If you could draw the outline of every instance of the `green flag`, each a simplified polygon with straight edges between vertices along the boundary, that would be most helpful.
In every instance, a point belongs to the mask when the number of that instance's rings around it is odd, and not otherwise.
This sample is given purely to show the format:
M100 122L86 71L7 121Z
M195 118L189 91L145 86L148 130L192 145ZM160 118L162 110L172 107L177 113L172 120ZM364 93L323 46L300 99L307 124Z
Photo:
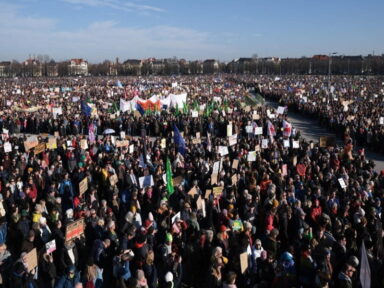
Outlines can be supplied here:
M174 189L173 182L172 173L171 164L169 158L167 158L166 165L166 177L167 183L166 187L168 192L168 197L170 196L174 193Z
M184 103L183 104L183 112L184 114L188 114L189 110L188 104L186 102Z
M176 103L175 112L175 116L179 116L180 115L179 110L178 103Z

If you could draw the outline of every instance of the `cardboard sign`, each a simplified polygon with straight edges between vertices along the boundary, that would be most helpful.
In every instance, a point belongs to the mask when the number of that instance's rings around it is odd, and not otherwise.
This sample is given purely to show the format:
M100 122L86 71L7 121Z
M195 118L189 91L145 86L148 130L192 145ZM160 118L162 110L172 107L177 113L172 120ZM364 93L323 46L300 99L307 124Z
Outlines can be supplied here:
M46 249L46 253L49 253L47 254L54 252L56 249L56 243L55 239L45 244Z
M218 183L218 174L216 173L212 173L211 176L211 185L214 185Z
M124 147L128 147L129 145L129 141L127 140L117 140L116 143L116 148Z
M24 261L27 267L28 271L29 272L36 268L38 264L37 259L37 253L36 248L34 248L24 256Z
M179 186L182 182L184 178L182 176L178 176L174 178L173 179L173 185L175 186Z
M125 131L121 131L120 133L120 137L123 141L124 140L126 139L126 135Z
M39 143L34 149L34 154L37 155L43 152L44 152L45 148L46 148L45 143Z
M66 230L66 234L65 238L67 242L68 241L81 236L84 232L85 226L84 219L80 219L67 225Z
M235 220L231 222L231 227L233 231L239 231L243 230L243 224L241 220Z
M347 187L347 186L343 178L339 178L338 181L342 189L348 188Z
M48 139L48 143L46 145L46 149L57 149L57 141L55 137L49 137Z
M201 210L203 212L203 216L205 219L206 215L205 202L205 200L200 197L202 196L199 196L196 203L197 209L197 210Z
M60 136L58 131L55 131L54 134L55 137L59 137Z
M233 185L236 185L239 179L239 175L238 174L234 174L233 176L232 174L231 181Z
M214 161L213 168L212 172L213 171L212 173L219 173L220 169L220 161L216 161L215 163Z
M305 176L306 170L306 166L303 164L297 164L296 167L297 171L300 176Z
M196 134L196 138L199 139L201 138L201 136L200 132L197 132Z
M79 184L79 192L80 196L85 193L88 189L88 179L86 176Z
M12 144L11 146L10 142L6 142L5 144L4 142L4 152L7 153L12 151Z
M221 196L223 191L223 187L219 186L221 187L213 187L212 193L213 192L215 198L217 198Z
M39 144L37 136L32 136L28 137L26 141L24 143L25 150L28 151L33 148L35 147Z
M199 138L195 138L193 139L192 140L192 144L196 144L194 145L198 144L201 144L201 139Z
M237 170L238 169L239 161L238 159L234 159L232 165L232 169L233 169Z
M80 145L81 149L86 150L88 149L88 144L86 139L81 139Z
M240 254L240 262L241 274L244 274L246 271L248 267L248 256L247 252L245 252Z
M260 119L260 115L256 114L253 114L252 119L255 120L259 120Z
M197 191L196 187L194 187L190 189L188 193L189 196L190 194L193 198L197 193Z
M320 147L328 147L330 146L335 147L336 145L336 138L333 136L321 136L320 139Z
M134 152L134 144L130 144L132 145L129 145L129 151L128 149L129 154L133 154Z

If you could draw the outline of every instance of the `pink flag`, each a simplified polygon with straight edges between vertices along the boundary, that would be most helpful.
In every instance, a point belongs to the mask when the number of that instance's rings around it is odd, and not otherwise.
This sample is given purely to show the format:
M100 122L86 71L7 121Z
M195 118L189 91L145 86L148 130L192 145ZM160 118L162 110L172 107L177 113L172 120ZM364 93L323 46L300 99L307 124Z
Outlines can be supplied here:
M93 123L92 122L89 126L89 132L88 136L90 143L96 142L95 141L95 128Z

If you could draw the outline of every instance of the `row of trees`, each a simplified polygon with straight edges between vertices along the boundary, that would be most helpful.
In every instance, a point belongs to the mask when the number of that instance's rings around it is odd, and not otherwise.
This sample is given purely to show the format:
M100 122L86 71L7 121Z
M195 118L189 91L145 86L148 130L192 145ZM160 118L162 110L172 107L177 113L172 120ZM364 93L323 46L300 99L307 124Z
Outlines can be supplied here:
M251 58L241 58L228 63L219 62L217 68L214 72L221 73L260 74L282 75L299 74L328 74L331 67L331 74L349 74L384 75L384 55L378 56L369 55L365 57L359 56L335 56L330 58L326 56L320 58L316 57L288 58L280 59L280 61L270 61L270 59L253 57ZM178 60L174 58L168 61L144 61L138 66L128 70L123 63L106 60L101 63L89 64L88 69L90 75L104 76L105 75L115 76L120 75L152 75L203 74L203 61L192 61ZM14 60L7 65L3 65L3 71L0 76L36 76L33 70L41 69L41 76L67 76L69 61L56 62L46 55L35 58L39 64L34 67Z

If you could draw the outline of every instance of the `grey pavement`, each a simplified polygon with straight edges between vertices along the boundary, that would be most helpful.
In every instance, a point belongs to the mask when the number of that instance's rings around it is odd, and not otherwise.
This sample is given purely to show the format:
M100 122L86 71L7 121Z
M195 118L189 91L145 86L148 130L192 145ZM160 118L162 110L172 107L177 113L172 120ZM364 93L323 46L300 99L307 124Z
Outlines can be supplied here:
M336 136L337 140L337 144L341 145L343 144L342 140L341 135L336 135L325 128L319 126L316 120L309 118L297 113L292 112L288 110L288 118L292 125L294 127L299 130L303 138L313 141L314 143L318 143L320 136ZM378 171L384 170L384 155L365 150L366 158L374 161L376 166L375 165L375 170ZM269 106L276 108L278 107L278 103L265 99L266 100L265 104Z

